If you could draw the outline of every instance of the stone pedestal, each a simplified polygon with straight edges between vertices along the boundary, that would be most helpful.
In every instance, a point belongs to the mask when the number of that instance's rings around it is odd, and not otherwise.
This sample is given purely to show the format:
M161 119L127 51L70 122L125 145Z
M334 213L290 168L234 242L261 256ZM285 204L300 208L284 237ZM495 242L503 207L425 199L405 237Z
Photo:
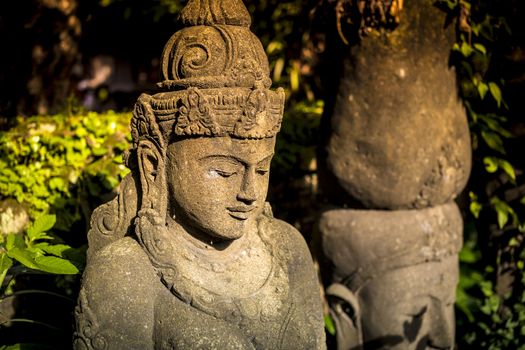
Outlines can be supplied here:
M325 276L329 284L327 290L332 314L336 322L338 349L421 349L429 347L451 349L454 345L454 319L453 306L458 275L458 255L462 242L462 220L454 200L466 185L471 167L471 155L469 131L465 112L457 93L454 70L449 67L449 54L455 39L454 25L446 23L446 14L426 0L414 0L406 3L401 15L399 27L390 32L373 30L348 52L338 93L334 98L332 114L326 116L319 160L319 177L321 189L332 205L341 209L322 212L319 228L325 261Z

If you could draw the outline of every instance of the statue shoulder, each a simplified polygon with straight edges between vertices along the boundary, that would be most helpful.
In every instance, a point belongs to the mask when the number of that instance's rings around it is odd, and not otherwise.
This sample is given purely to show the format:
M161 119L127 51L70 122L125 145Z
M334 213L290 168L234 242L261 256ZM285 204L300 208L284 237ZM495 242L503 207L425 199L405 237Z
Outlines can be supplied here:
M112 275L117 275L120 273L127 272L136 273L137 275L148 274L154 271L147 254L136 240L130 237L124 237L107 245L93 255L86 268L86 273L93 269L100 271L101 268L113 271ZM129 273L125 273L125 275L129 275Z
M299 231L289 223L267 216L266 223L260 226L267 236L277 253L286 264L290 286L291 302L294 307L292 311L292 317L294 321L289 323L287 327L287 335L281 348L288 349L296 348L297 344L307 344L303 348L314 349L325 349L325 339L321 300L317 275L311 253L305 240Z
M310 251L303 236L295 227L284 221L271 217L266 217L264 224L259 227L264 231L264 235L268 237L273 242L278 242L278 246L292 254L297 256L298 255L306 257L311 261L312 260Z
M106 246L97 252L91 259L84 273L78 305L75 311L76 322L75 343L75 348L100 348L115 349L148 348L152 338L154 321L154 303L160 282L146 254L135 240L129 237L125 237ZM104 343L107 347L100 347L96 344ZM127 339L126 343L121 341Z
M127 294L142 293L153 290L152 286L159 283L156 273L146 253L142 248L137 241L130 237L124 237L106 246L95 254L89 261L83 276L83 281L82 285L87 288L96 289L100 289L101 293L121 295ZM136 298L135 296L129 295L128 297Z

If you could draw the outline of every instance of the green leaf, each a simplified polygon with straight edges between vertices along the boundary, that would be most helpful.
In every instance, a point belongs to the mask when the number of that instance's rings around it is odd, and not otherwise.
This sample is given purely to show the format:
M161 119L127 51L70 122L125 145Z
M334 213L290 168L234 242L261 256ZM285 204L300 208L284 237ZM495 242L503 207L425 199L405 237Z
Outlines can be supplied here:
M46 253L54 255L58 257L64 257L63 253L73 248L69 247L71 246L61 244L57 244L55 245L49 245L41 246L40 248Z
M292 91L296 91L299 90L300 78L300 74L299 69L295 64L291 69L289 73L290 75L290 87Z
M1 253L0 256L0 289L9 269L13 264L13 260L9 258L6 253Z
M501 229L505 226L508 221L508 212L504 210L498 209L496 209L497 215L498 224L500 229Z
M49 181L49 185L50 189L55 190L63 190L67 189L67 182L63 179L59 177L54 177Z
M487 303L493 313L497 312L499 308L501 300L499 296L497 294L493 294L488 298Z
M464 263L468 263L471 264L477 262L479 259L479 254L475 254L477 253L471 249L465 248L464 248L460 251L459 258L460 262Z
M471 202L470 206L470 210L473 215L476 219L479 218L480 213L482 209L482 205L478 202Z
M466 42L463 42L460 47L459 50L464 57L468 57L472 54L473 50L471 46Z
M485 157L483 160L483 162L485 166L486 171L489 173L495 173L499 168L498 163L499 165L498 159L493 157Z
M329 334L330 334L333 336L335 335L336 331L334 322L331 316L330 315L326 315L325 317L324 315L324 321L325 327Z
M6 239L6 249L9 250L13 249L15 246L15 241L16 235L14 234L9 234Z
M23 249L25 248L25 244L23 236L19 234L10 234L7 236L6 243L6 250L9 251L13 249L14 248L19 248Z
M501 106L502 98L502 93L499 87L496 83L492 82L489 83L489 88L492 95L496 101L499 108Z
M486 171L489 173L495 173L498 169L502 169L511 179L514 182L516 179L516 174L513 166L507 161L506 160L494 157L485 157L483 160L485 167Z
M103 147L100 147L93 149L93 151L92 151L95 156L102 156L108 153L109 150L107 148Z
M21 263L25 266L32 269L38 269L38 267L35 263L35 256L36 254L29 252L30 251L20 249L15 247L7 252L8 256L11 258L16 260Z
M475 36L479 36L479 33L481 29L481 25L479 24L475 24L474 22L471 26L472 32Z
M480 96L481 99L483 100L486 95L486 94L489 90L489 86L485 83L481 82L479 82L477 86L478 92Z
M29 228L27 232L28 237L33 241L39 239L44 235L41 234L46 232L52 228L56 222L56 215L40 215L35 221Z
M508 246L513 247L519 247L520 244L518 240L514 237L512 237L509 242L508 245Z
M509 215L512 217L514 226L519 224L517 215L513 208L511 207L505 202L494 196L490 201L490 202L494 209L497 213L497 217L499 228L501 229L508 223L509 219Z
M506 153L504 148L503 145L503 141L499 135L493 132L487 131L483 131L482 130L481 135L483 139L490 148L504 154Z
M273 80L274 82L278 82L281 80L283 71L285 66L285 62L284 58L279 58L275 63L273 74Z
M463 68L466 72L469 78L473 76L473 71L472 67L469 62L463 61L462 60L461 64ZM456 43L455 45L457 45Z
M486 115L480 114L479 117L486 125L489 129L498 133L502 136L506 138L508 138L512 137L512 133L507 130L500 125L500 120L505 122L505 118L501 116L493 114L490 114Z
M35 259L36 264L40 270L51 273L56 274L67 274L69 275L78 274L79 270L68 260L53 256L40 256Z
M516 180L516 176L514 168L508 161L500 159L499 162L499 167L503 169L508 176L514 181Z
M482 44L478 43L474 43L473 45L475 49L479 51L480 52L485 55L487 53L486 49Z

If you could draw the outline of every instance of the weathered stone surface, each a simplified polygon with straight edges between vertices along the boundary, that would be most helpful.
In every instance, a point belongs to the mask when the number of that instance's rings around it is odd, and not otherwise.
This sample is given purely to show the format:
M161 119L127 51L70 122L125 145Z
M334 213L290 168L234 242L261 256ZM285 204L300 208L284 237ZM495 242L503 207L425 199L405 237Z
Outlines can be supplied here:
M450 203L430 209L391 211L363 210L331 210L322 214L319 225L324 255L333 272L328 278L332 284L327 291L331 303L331 307L339 332L338 349L349 349L362 343L366 348L375 349L385 346L390 349L422 349L428 345L449 350L454 344L454 317L453 306L458 275L458 254L462 244L462 218L456 203ZM350 315L342 310L351 309Z
M398 209L421 208L443 204L456 197L465 186L471 167L470 139L465 111L458 97L454 70L449 67L449 55L455 36L454 24L446 26L445 13L433 6L431 1L416 0L406 2L399 27L394 32L372 35L364 38L361 44L352 48L345 60L343 75L332 115L326 115L330 120L325 131L327 136L320 159L320 184L333 203L376 209Z
M318 284L309 250L299 232L289 225L274 218L266 200L270 164L283 114L284 94L282 90L271 91L268 64L260 43L248 29L250 19L241 0L190 0L182 15L183 23L191 26L176 33L167 44L162 61L164 81L158 85L165 91L154 96L142 95L136 105L132 122L133 146L126 161L132 172L122 183L118 197L97 209L92 216L87 264L76 312L75 349L325 349L324 328Z

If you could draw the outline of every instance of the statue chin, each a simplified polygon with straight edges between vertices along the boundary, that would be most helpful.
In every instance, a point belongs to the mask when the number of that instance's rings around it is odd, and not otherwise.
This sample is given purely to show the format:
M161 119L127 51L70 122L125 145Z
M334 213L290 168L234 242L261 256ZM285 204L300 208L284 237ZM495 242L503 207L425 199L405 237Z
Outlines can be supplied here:
M194 217L185 217L179 214L174 215L176 224L180 225L186 232L194 238L206 244L218 245L219 244L228 244L243 238L249 233L253 233L257 231L257 217L262 214L262 210L257 210L257 213L253 213L253 218L251 217L245 220L240 220L233 218L227 218L223 221L214 220L206 222L203 222Z

